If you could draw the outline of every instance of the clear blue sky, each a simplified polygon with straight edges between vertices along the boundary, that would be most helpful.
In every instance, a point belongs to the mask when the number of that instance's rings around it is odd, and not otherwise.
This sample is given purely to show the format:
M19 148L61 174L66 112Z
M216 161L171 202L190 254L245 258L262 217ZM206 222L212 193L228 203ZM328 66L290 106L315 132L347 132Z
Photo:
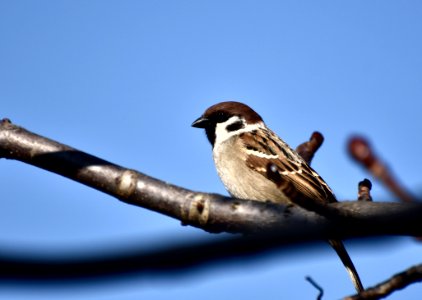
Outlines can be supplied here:
M247 103L260 113L269 126L293 146L305 141L314 130L322 131L326 140L312 164L331 186L339 199L355 199L357 182L368 175L351 161L345 151L346 140L352 133L360 133L370 138L377 150L409 188L417 194L422 195L421 165L422 57L422 3L418 1L58 1L0 1L0 115L33 131L111 161L187 188L210 192L226 193L215 172L208 143L203 133L189 126L208 106L223 100L235 100ZM181 226L178 221L126 204L67 179L15 161L0 160L0 251L45 256L76 255L126 249L134 245L152 246L209 236L197 229ZM337 299L355 291L334 252L322 242L321 247L295 253L285 253L242 264L217 265L212 268L182 276L150 279L144 277L82 286L9 286L1 283L0 298L5 299L204 299L258 299L315 298L316 291L303 277L310 275L325 288L326 299ZM348 243L348 248L366 286L372 285L407 267L422 261L422 245L406 237L390 244L370 243L366 245ZM420 299L422 287L415 285L389 299ZM373 196L380 201L395 199L374 181Z

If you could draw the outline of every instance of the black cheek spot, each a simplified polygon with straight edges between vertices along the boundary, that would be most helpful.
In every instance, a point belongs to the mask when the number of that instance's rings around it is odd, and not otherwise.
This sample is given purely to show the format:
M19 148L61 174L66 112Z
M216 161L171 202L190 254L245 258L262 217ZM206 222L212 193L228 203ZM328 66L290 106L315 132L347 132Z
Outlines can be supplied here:
M242 121L239 121L235 122L227 126L226 129L229 132L236 131L240 129L244 128L244 123Z

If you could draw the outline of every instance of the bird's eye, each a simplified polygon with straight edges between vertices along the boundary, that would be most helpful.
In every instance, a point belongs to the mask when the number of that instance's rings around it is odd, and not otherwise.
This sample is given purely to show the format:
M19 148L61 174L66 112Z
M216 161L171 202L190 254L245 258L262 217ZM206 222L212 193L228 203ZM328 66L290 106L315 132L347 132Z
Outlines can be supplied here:
M227 121L229 119L229 115L225 112L220 111L222 112L217 112L217 113L215 117L216 122L219 123Z

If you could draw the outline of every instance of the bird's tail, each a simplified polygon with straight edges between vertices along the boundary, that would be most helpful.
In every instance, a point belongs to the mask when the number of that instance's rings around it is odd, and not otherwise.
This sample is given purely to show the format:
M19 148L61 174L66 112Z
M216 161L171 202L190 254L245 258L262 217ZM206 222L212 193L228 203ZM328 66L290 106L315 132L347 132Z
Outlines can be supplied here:
M354 285L357 292L359 293L363 291L364 289L359 276L350 257L347 252L342 241L340 240L329 240L329 242L340 258L346 269Z

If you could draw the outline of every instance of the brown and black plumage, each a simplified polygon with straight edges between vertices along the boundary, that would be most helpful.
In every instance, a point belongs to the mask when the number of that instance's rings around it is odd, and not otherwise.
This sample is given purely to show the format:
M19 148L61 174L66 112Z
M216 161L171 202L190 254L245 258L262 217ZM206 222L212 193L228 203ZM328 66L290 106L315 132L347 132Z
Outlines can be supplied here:
M337 201L331 189L321 177L303 160L301 156L265 125L261 117L248 106L242 103L230 101L216 104L207 109L203 115L194 122L192 126L205 129L207 137L213 147L213 156L217 171L223 183L228 191L233 197L261 201L269 201L286 204L297 203L296 198L321 203L329 203ZM363 287L357 272L341 240L329 240L330 243L337 253L345 266L357 291L362 291Z

